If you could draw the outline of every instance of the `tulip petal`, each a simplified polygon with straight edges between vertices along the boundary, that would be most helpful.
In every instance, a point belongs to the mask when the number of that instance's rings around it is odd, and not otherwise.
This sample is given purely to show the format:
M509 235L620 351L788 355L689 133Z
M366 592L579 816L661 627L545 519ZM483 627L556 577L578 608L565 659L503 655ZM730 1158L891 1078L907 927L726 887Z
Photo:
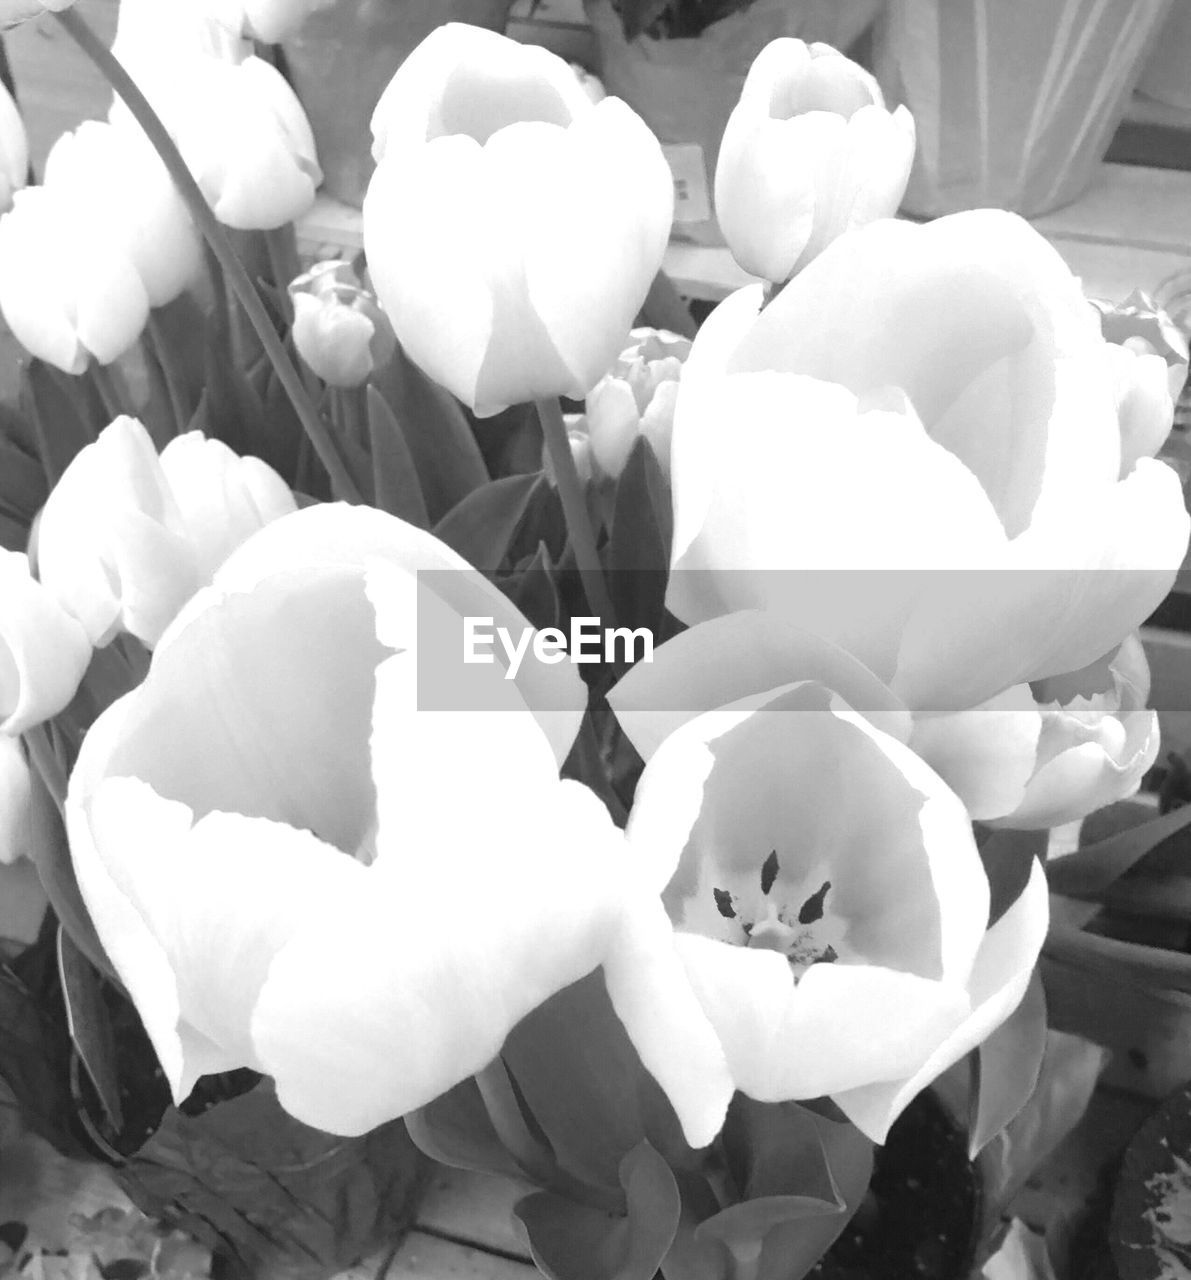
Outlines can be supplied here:
M1045 872L1036 860L1026 888L1006 914L988 932L979 952L969 985L972 1013L935 1051L921 1068L903 1082L867 1085L833 1094L833 1099L853 1123L874 1141L883 1143L894 1120L922 1089L984 1040L1012 1013L1024 996L1046 933L1049 914Z
M989 820L1013 813L1022 803L1036 766L1042 718L1028 686L1019 684L979 706L957 713L941 715L923 714L915 718L909 746L928 763L961 798L975 820Z
M375 635L375 621L360 574L312 567L300 579L278 574L249 592L216 599L160 645L106 773L141 778L163 797L187 804L199 818L213 810L235 812L311 830L349 855L360 851L373 825L375 794L369 777L368 748L375 670L386 654ZM178 724L188 726L185 741L175 741Z
M715 209L718 222L734 257L745 270L772 281L786 280L811 239L815 225L816 193L813 161L840 143L846 125L842 118L822 111L794 120L755 119L755 110L742 100L729 119L718 156L715 179Z
M601 803L578 783L558 783L547 803L522 810L517 823L489 823L484 847L451 845L434 857L408 858L371 868L373 890L352 914L326 919L319 930L299 933L275 957L253 1019L253 1036L261 1062L276 1080L280 1102L293 1116L330 1132L356 1135L423 1105L490 1062L514 1025L543 1000L593 970L608 951L619 907L620 837Z
M1101 742L1085 742L1061 751L1042 766L1031 780L1022 800L1006 821L1006 825L1027 829L1047 829L1080 819L1096 809L1134 795L1157 756L1161 744L1157 712L1141 711L1126 717L1124 728L1114 722L1125 738L1118 751L1111 751Z
M474 403L480 371L493 334L494 306L481 245L477 241L473 210L475 201L492 198L478 188L482 171L482 151L471 138L443 137L396 162L378 165L363 204L364 243L374 287L406 352L430 376L469 405Z
M893 385L904 389L932 436L962 459L980 479L1012 537L1026 526L1048 476L1059 473L1068 484L1103 482L1119 473L1119 429L1102 400L1088 394L1084 383L1108 376L1097 354L1104 344L1078 283L1057 253L1016 215L987 210L951 215L925 226L879 221L830 246L766 307L730 360L728 372L771 370L793 372L844 384L858 394ZM1076 359L1081 375L1058 379L1055 360ZM1080 416L1090 403L1094 411L1086 421Z
M0 699L0 734L16 735L62 710L72 700L90 661L93 649L82 626L61 608L50 592L30 575L26 555L0 549Z
M565 134L565 144L557 158L562 169L550 175L550 188L528 213L524 275L530 303L584 395L610 367L622 348L662 261L670 231L673 211L673 179L656 139L641 119L617 98L608 98L577 118ZM568 193L582 189L584 197L576 202Z
M326 915L350 916L364 890L365 868L307 832L237 814L211 813L196 822L187 806L162 799L136 778L109 778L101 782L84 804L90 837L112 883L149 928L171 974L177 997L178 1019L219 1049L224 1061L259 1068L248 1031L253 1009L275 953L295 932L308 927L318 932ZM145 1004L137 990L141 974L123 974L144 1016ZM168 987L164 974L153 983Z
M975 476L952 454L929 439L908 403L896 392L870 409L840 385L789 374L754 373L696 382L697 400L680 395L675 443L675 543L666 606L688 624L704 620L710 611L764 607L849 650L881 679L891 675L900 634L926 569L984 564L1005 545L1001 524ZM688 501L703 512L697 534L683 547L695 518L684 510ZM843 486L823 486L823 475L845 477Z
M795 985L785 958L775 953L734 947L702 937L680 934L675 942L695 991L720 1035L737 1087L760 1102L805 1099L841 1092L874 1081L889 1081L917 1070L934 1046L953 1032L969 1009L963 988L888 969L858 964L814 964Z
M911 707L938 710L976 705L1015 683L1034 681L1083 668L1117 646L1148 617L1168 593L1187 547L1191 526L1178 478L1166 464L1142 458L1124 480L1084 495L1013 541L997 571L944 574L921 596L904 632L892 687Z
M637 752L647 763L666 737L704 711L795 682L816 681L834 690L856 711L879 722L883 729L905 740L911 727L905 707L872 673L846 651L765 611L740 610L696 625L655 649L652 662L636 664L609 692L608 701Z
M200 594L163 640L167 644L173 631L182 629L214 596L251 591L272 576L324 567L362 572L374 561L391 564L418 580L413 600L427 590L443 599L459 617L491 617L495 625L518 637L530 624L504 594L435 536L395 517L369 507L327 503L311 506L266 526L232 554L216 575L213 595ZM528 652L517 674L515 685L545 731L560 767L573 745L587 700L586 688L572 663L547 664ZM464 678L474 676L481 668L462 665L462 624L430 631L418 633L426 704L467 710L490 705L484 698L468 707L472 691L451 693ZM405 641L393 634L381 642L404 647Z
M735 1086L719 1037L692 988L674 944L671 927L659 900L647 891L637 901L628 900L614 944L604 961L604 974L611 1002L644 1064L664 1090L680 1120L687 1141L695 1150L708 1145L721 1129Z

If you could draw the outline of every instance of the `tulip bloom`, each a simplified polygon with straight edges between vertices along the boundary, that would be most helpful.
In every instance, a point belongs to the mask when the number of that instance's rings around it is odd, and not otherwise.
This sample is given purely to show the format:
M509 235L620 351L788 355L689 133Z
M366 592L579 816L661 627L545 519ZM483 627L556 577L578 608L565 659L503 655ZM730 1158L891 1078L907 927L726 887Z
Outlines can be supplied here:
M145 284L130 258L103 222L90 222L84 211L43 185L15 192L12 208L0 220L0 310L17 340L31 353L69 374L82 374L92 357L102 364L109 364L134 346L147 322L150 304Z
M663 258L672 216L672 180L658 142L640 119L618 98L592 104L566 63L549 53L479 29L449 23L433 32L401 66L379 102L373 120L377 166L363 206L364 241L373 282L403 347L422 368L484 418L512 404L549 396L583 397L614 362Z
M783 37L770 43L755 59L723 135L715 176L715 214L732 254L745 270L772 281L782 281L807 264L841 233L894 214L904 194L915 152L914 120L903 105L890 114L874 76L829 46Z
M659 1009L642 990L676 973L670 951L645 945L666 932L657 900L639 892L622 840L602 804L584 786L557 778L582 716L585 690L574 669L527 658L512 681L500 665L447 666L452 711L428 696L423 682L447 653L459 654L464 616L487 615L518 633L529 625L503 595L433 536L369 508L323 504L279 520L240 547L161 639L145 682L102 715L84 741L67 800L68 831L79 884L100 937L141 1015L178 1101L202 1073L247 1065L275 1077L280 1103L297 1118L330 1132L355 1135L426 1103L492 1060L512 1026L541 1001L603 964L613 1000L673 1099L693 1142L707 1143L721 1123L731 1089L719 1044L689 991ZM654 1043L660 1020L671 1032L666 1045Z
M364 289L349 262L329 261L320 263L290 283L289 291L294 307L293 340L302 359L327 385L344 388L361 386L376 369L388 363L396 349L396 336L373 294Z
M839 695L816 682L801 682L770 695L697 717L681 726L651 753L638 786L628 828L629 844L662 894L685 975L718 1032L737 1088L763 1102L831 1096L856 1126L877 1143L915 1094L989 1035L1015 1009L1026 989L1047 928L1046 878L1036 864L1024 894L988 932L989 890L964 807L915 753L853 712Z
M60 136L46 159L44 183L81 220L101 224L110 252L120 252L134 265L151 307L165 306L196 282L204 269L200 236L165 167L142 133L98 121L85 121L76 131Z
M204 16L192 3L177 9L143 0L122 14L113 49L158 113L220 222L242 230L274 230L307 212L322 179L309 122L293 90L273 66L250 54L251 48L217 16ZM120 99L115 100L109 118L120 127L140 131Z
M200 578L205 582L240 544L269 523L296 510L296 503L291 489L272 468L256 457L241 457L221 441L204 437L201 432L192 431L173 438L160 453L160 465L193 553Z
M930 225L878 222L833 244L761 311L761 286L739 292L719 307L700 331L683 374L675 420L672 461L675 529L668 607L689 624L740 608L770 609L852 653L908 706L924 712L964 711L1017 686L1083 668L1112 650L1144 620L1170 589L1191 529L1177 476L1165 464L1141 457L1121 479L1122 443L1115 391L1096 317L1059 255L1020 218L994 210L941 217Z
M93 645L104 646L120 631L127 631L152 648L168 624L233 547L273 519L294 509L293 498L280 478L258 459L238 459L226 446L191 432L170 443L160 460L142 424L124 416L104 430L97 441L80 451L53 489L42 512L38 534L38 570L41 583L82 626Z
M16 735L60 712L73 698L91 659L92 647L82 626L59 605L52 593L30 575L28 558L23 554L0 549L0 734Z

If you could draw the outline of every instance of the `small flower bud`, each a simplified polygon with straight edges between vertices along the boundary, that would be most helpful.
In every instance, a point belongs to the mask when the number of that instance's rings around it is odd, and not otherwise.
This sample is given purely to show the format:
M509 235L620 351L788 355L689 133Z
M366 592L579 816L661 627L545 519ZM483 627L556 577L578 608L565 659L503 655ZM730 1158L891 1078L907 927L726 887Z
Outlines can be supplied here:
M396 340L392 327L373 294L362 287L350 264L344 261L321 262L288 286L295 310L293 337L301 358L328 385L344 388L361 386L376 369L385 365L394 353Z

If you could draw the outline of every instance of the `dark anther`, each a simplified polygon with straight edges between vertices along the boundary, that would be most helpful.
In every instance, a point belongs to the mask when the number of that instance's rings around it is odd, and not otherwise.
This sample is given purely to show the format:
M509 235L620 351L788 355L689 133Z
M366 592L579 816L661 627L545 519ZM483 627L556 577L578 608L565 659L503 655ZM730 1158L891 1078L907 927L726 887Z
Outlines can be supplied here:
M825 898L831 887L831 881L826 881L820 889L805 901L798 914L798 923L805 925L811 924L823 918Z
M815 963L832 963L838 960L838 954L834 948L829 944L825 949L823 953Z
M729 891L717 888L712 890L717 909L722 916L728 919L735 919L737 914L732 904L732 896Z
M761 869L760 882L763 895L768 895L774 884L779 871L779 865L775 849L767 857Z

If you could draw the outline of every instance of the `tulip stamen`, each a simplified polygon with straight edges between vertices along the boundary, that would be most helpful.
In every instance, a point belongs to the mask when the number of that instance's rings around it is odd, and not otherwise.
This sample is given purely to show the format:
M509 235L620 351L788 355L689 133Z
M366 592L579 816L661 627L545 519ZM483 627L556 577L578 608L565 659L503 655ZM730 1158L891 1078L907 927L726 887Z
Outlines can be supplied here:
M729 919L737 919L737 913L734 906L733 896L727 889L713 888L713 895L717 909L722 917ZM748 926L745 926L747 934Z
M760 874L760 883L762 895L768 896L776 880L779 870L779 865L776 850L772 850L768 856L762 866Z
M814 923L823 918L826 895L831 887L831 881L825 881L819 890L806 899L798 914L798 923L805 925Z

